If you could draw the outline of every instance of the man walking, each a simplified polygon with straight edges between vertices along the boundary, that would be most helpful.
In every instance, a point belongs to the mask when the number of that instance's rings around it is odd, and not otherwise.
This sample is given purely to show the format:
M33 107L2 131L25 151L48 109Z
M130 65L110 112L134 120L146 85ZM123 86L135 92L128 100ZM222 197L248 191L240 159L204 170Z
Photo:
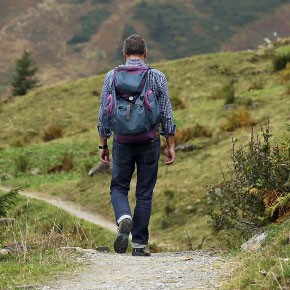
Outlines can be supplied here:
M108 72L104 80L99 113L99 120L98 129L100 137L100 159L102 163L110 163L110 156L107 141L114 130L114 135L112 157L112 176L110 189L111 199L118 227L118 234L114 244L114 248L117 253L125 253L127 249L129 234L132 233L132 256L150 256L150 252L148 248L149 232L148 228L151 212L153 191L157 179L158 163L160 155L160 134L166 137L167 147L165 153L165 162L168 166L173 163L175 158L174 140L175 128L170 100L168 90L167 81L163 73L155 69L150 68L145 65L145 61L147 56L147 48L144 40L140 35L133 34L124 41L122 50L125 61L125 66L119 66L121 70L136 70L140 69L145 71L144 78L150 87L150 91L157 100L160 113L159 121L150 132L136 136L132 135L121 136L112 128L106 125L103 117L107 108L108 98L117 90L116 86L120 83L117 70L112 70ZM136 204L132 215L128 199L128 195L131 179L136 165L137 171L136 198ZM131 109L137 102L149 106L143 96L138 100L134 93L127 98L128 105L126 105L126 118L130 119ZM159 133L160 122L161 124L161 132ZM123 78L130 80L130 74L127 78ZM140 86L145 84L140 82ZM116 97L112 98L116 101ZM131 75L136 75L136 72Z

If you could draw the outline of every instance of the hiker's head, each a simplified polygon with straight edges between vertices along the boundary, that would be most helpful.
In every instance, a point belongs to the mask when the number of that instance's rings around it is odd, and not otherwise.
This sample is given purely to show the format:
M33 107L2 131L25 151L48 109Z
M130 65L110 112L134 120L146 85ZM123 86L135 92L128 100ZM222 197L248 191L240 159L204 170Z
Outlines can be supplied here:
M133 56L137 56L146 58L147 52L147 47L144 39L140 36L136 34L133 34L124 40L123 46L123 50L122 50L124 58L126 59L128 57Z

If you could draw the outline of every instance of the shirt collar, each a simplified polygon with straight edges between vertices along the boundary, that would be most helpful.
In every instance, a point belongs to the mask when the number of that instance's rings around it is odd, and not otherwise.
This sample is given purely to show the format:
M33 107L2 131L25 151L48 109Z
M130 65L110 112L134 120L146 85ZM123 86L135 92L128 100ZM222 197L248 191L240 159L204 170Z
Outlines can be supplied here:
M141 65L139 66L145 65L144 61L143 61L139 59L128 59L125 64L126 65L133 65L131 66L138 65L136 66Z

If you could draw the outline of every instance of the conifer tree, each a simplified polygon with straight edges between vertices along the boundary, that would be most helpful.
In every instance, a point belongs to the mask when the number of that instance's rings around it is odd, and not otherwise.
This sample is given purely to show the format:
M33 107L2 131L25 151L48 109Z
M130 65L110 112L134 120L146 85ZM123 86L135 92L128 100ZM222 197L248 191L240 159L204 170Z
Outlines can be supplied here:
M15 68L12 77L11 85L12 91L12 95L15 96L21 96L26 94L28 90L29 90L37 86L39 81L38 80L36 76L37 68L35 62L32 57L30 53L28 51L24 50L21 57L15 61Z

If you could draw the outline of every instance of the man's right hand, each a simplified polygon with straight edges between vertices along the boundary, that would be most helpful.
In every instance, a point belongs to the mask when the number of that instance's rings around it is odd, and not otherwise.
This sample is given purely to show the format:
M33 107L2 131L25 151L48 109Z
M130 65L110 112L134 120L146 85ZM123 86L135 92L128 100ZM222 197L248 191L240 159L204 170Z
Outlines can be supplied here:
M168 135L166 138L167 143L167 147L165 153L165 163L166 165L170 165L174 162L175 156L175 147L174 136L172 135Z
M107 148L105 149L100 149L99 153L100 159L103 164L107 164L110 163L110 158L109 149Z
M170 165L173 164L175 157L175 149L173 148L167 148L165 152L165 163L166 165Z

